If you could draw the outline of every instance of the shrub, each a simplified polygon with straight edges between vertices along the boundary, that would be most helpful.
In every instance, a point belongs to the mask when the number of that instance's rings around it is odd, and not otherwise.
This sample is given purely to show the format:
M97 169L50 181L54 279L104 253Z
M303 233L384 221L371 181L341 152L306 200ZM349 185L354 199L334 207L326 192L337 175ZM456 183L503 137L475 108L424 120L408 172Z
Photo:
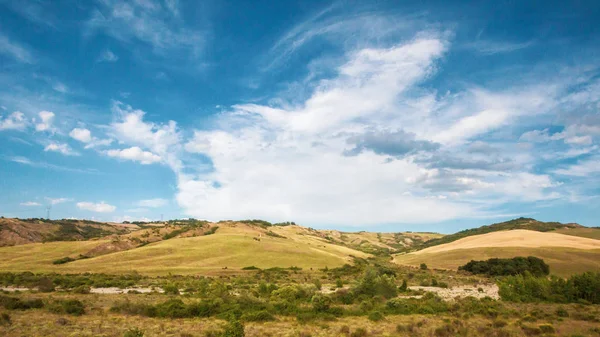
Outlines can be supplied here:
M320 280L319 279L315 279L314 278L313 283L317 289L317 290L321 290L322 288L322 284Z
M40 278L37 283L37 287L40 292L52 292L55 290L55 286L53 282L53 281L48 278L44 277L45 278Z
M569 317L569 313L568 312L565 308L561 307L558 307L556 311L556 315L560 317Z
M276 319L275 318L272 314L265 310L260 311L244 313L241 318L243 321L254 322L260 322L273 321Z
M13 297L5 296L0 295L0 306L2 306L6 309L11 310L23 310L41 308L45 305L41 299L37 299L27 300Z
M54 266L55 265L64 264L77 260L70 257L65 257L53 261Z
M484 274L490 276L496 276L519 275L524 274L527 272L535 276L545 276L549 274L549 267L543 260L536 257L531 256L529 257L517 257L510 259L491 258L485 261L477 261L473 260L457 269L470 272L474 274Z
M350 333L350 329L348 325L345 325L340 328L340 333L348 335Z
M368 319L375 322L383 320L385 317L381 312L377 311L373 311L368 315Z
M48 309L53 313L62 314L68 314L78 316L85 314L85 306L81 301L72 299L70 300L59 300L51 304Z
M408 281L404 280L403 281L400 287L399 286L399 291L402 292L406 292L408 289L407 282Z
M541 324L543 325L539 325L539 329L540 329L542 333L547 334L551 334L555 333L555 329L554 328L551 324Z
M259 268L254 266L246 266L248 267L243 267L242 270L259 270Z
M10 315L6 313L1 313L0 316L0 325L4 326L8 326L12 324L12 321Z
M420 269L423 270L427 270L428 268L428 267L425 263L421 263L420 265Z
M244 326L240 321L234 319L234 320L229 321L224 330L222 334L222 337L245 337Z
M178 295L180 294L179 290L177 286L173 284L168 284L163 287L163 289L165 294Z
M77 294L90 294L91 288L87 286L82 286L84 285L80 286L79 286L73 289L73 292Z
M573 275L568 279L564 279L556 277L546 278L538 278L528 273L522 275L510 276L505 278L499 282L499 293L503 300L518 302L528 302L543 301L559 303L570 303L583 301L594 304L600 304L600 273L586 272L586 273Z
M311 301L314 311L319 312L325 312L329 310L331 304L331 300L329 297L317 294L312 297Z
M137 328L130 328L124 333L123 337L142 337L144 336L144 332L141 330Z
M338 278L337 280L336 278L336 287L339 288L343 288L343 282L342 280Z
M363 337L368 336L368 333L366 329L362 328L358 328L353 332L352 332L350 336L353 337Z

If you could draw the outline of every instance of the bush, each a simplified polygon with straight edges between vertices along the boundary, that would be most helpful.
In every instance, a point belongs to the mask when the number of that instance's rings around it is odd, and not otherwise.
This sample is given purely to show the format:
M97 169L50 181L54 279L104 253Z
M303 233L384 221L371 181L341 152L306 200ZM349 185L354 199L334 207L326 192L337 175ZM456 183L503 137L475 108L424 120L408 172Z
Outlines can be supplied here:
M65 257L53 261L54 266L55 265L64 264L77 260L70 257Z
M368 315L368 319L372 321L377 322L383 320L385 317L381 312L377 311L373 311Z
M421 263L420 265L420 269L423 270L427 270L428 268L428 267L425 263Z
M505 278L499 282L499 293L503 300L517 302L531 302L542 301L560 303L575 303L583 301L594 304L600 304L600 273L586 272L587 273L573 275L568 279L564 279L556 277L546 278L543 277L539 278L527 273L524 275L510 276Z
M543 260L532 256L526 257L517 257L510 259L491 258L485 261L477 261L473 260L457 269L470 272L474 274L484 274L490 276L522 275L527 272L535 276L545 276L549 274L549 267Z
M123 337L142 337L144 336L144 332L141 330L137 328L130 328L124 333Z
M79 286L73 289L73 291L74 293L79 294L90 294L91 288L87 286Z
M40 278L37 283L37 287L40 292L52 292L55 290L55 286L53 281L48 278L44 277L45 278Z
M42 308L45 305L41 299L37 299L27 300L13 297L5 296L0 295L0 306L2 306L6 309L11 310L22 310Z
M551 324L541 324L543 325L539 325L539 329L540 329L542 333L547 334L551 334L555 333L555 329L554 328Z
M569 317L569 313L568 312L565 308L561 307L558 307L556 311L556 315L560 317Z
M408 289L407 282L408 281L404 280L403 281L400 287L399 286L399 291L402 292L406 292Z
M70 300L59 300L51 304L48 309L53 313L62 314L68 314L78 316L85 314L85 306L81 301L72 299Z
M243 321L254 322L260 322L273 321L276 319L275 318L272 314L265 310L260 311L244 313L241 318Z
M329 297L322 295L317 294L312 297L311 301L314 311L319 312L325 312L329 310L330 308L331 303L331 299Z
M6 313L1 313L0 316L0 325L3 326L8 326L12 324L12 321L10 315Z
M244 337L245 335L244 329L244 325L240 322L237 320L231 320L227 325L224 330L222 334L222 337Z
M179 295L180 294L179 290L177 286L172 284L168 284L163 287L163 289L165 294L175 295Z
M363 337L368 336L368 333L366 329L362 328L358 328L353 332L352 332L350 336L353 337Z

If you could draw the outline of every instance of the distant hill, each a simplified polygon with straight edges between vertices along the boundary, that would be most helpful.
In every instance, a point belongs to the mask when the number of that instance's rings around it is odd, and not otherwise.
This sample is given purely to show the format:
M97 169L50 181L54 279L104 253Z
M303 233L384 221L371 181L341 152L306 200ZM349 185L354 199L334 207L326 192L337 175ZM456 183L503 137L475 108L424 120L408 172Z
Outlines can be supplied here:
M482 226L481 227L464 230L456 233L429 240L414 248L420 249L448 243L470 236L502 231L520 229L541 232L547 232L562 229L576 229L587 228L583 226L575 223L543 222L530 218L521 217L509 221Z
M563 234L553 231L544 232L519 229L515 229L468 236L448 243L433 246L417 251L406 254L399 254L394 257L394 261L399 264L418 266L422 263L427 264L430 268L455 269L472 260L485 260L491 258L510 258L518 256L533 256L543 259L550 267L550 272L556 275L565 276L586 271L600 271L600 240Z
M9 246L40 242L65 241L77 241L86 240L103 237L116 234L126 234L139 228L134 225L104 223L87 220L72 220L68 219L56 220L51 220L34 218L28 219L4 218L0 218L0 246Z

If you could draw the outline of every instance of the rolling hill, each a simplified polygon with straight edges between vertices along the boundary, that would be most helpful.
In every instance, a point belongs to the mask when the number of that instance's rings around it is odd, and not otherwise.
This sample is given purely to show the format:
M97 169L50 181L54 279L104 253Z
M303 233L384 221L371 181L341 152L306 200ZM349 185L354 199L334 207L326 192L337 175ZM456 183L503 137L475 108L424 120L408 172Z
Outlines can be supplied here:
M393 258L396 263L416 266L422 263L434 268L449 269L455 269L471 260L485 260L491 258L508 258L518 256L535 256L541 258L550 265L552 274L563 276L585 271L600 271L600 240L563 234L553 231L543 232L519 229L496 231L484 234L469 236L447 243L433 246L417 251L406 254L398 254Z
M104 223L87 220L75 220L65 219L59 220L33 219L24 219L6 218L2 217L0 220L0 247L5 246L11 246L39 242L66 241L77 241L103 237L115 234L125 234L140 228L137 225L125 224Z

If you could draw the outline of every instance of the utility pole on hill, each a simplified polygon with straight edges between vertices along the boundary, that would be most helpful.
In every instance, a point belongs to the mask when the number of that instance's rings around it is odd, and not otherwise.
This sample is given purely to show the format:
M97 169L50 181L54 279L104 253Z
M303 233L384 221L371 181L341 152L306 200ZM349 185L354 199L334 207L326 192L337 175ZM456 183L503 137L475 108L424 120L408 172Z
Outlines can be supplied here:
M47 214L46 219L48 220L50 219L50 215L51 205L48 205L46 208L47 213L46 216Z

